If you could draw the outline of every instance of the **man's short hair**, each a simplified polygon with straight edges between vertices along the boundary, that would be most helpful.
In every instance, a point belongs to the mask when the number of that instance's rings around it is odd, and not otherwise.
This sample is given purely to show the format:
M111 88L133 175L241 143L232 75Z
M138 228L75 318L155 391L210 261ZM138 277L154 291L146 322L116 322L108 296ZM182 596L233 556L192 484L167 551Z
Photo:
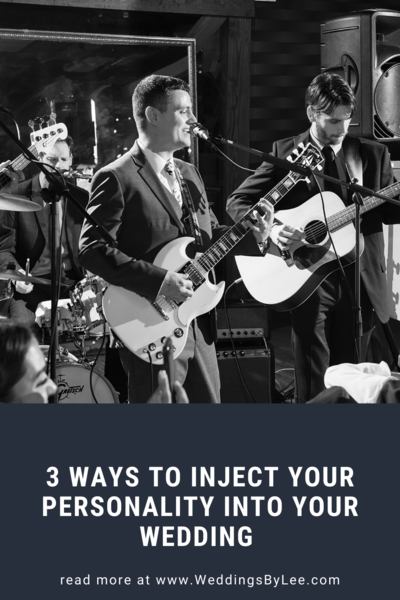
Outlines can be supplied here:
M329 115L333 113L339 105L343 105L349 108L350 117L354 114L356 103L356 99L353 91L348 83L341 77L337 74L333 73L322 73L313 79L306 92L305 99L306 108L311 107L314 113L318 113L322 112Z
M6 320L0 322L0 402L7 402L12 388L23 376L25 372L25 358L34 337L34 335L30 328L25 325Z
M159 75L151 75L140 81L135 89L132 97L133 113L137 126L142 129L145 129L146 118L145 114L146 108L150 106L156 108L162 112L166 110L170 97L171 91L180 90L190 93L189 85L184 81L175 77Z

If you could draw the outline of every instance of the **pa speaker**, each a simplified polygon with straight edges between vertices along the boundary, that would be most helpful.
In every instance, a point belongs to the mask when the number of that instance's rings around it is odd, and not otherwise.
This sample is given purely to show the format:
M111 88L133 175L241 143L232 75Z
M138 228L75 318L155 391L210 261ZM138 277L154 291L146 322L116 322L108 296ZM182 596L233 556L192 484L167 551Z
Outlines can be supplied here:
M370 9L358 12L353 12L341 17L331 19L321 25L321 72L333 72L342 76L350 85L355 93L357 106L348 131L352 134L382 142L398 142L400 138L400 12L386 9Z

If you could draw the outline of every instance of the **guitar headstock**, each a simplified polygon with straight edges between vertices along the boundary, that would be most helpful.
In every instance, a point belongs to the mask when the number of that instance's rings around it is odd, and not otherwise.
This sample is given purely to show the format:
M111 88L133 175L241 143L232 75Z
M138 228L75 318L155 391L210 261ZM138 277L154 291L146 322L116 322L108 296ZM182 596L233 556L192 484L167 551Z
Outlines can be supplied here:
M306 168L322 170L322 163L325 161L319 149L309 142L305 147L301 142L298 147L287 157L288 162L296 163L300 166ZM308 178L304 176L300 177L308 182Z
M61 140L65 140L68 135L67 127L62 123L55 123L56 115L52 111L51 115L45 115L29 121L28 123L32 130L30 135L31 141L31 145L34 145L37 152L48 151L52 148L57 141ZM43 127L46 122L47 127Z

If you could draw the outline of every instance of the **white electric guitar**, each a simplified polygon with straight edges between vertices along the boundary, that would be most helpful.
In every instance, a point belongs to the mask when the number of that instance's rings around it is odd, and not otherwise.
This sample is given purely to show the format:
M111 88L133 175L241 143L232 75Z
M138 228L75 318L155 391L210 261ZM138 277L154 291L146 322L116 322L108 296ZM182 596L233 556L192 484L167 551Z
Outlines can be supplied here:
M163 364L163 345L167 337L172 337L174 349L174 358L178 357L186 343L190 323L194 318L211 310L217 305L223 295L225 283L214 284L209 281L209 273L244 237L250 230L249 221L254 222L253 211L264 214L258 202L246 214L206 251L198 258L189 260L186 251L187 246L194 241L191 237L178 238L167 244L156 256L154 264L167 270L189 275L193 285L194 295L184 303L178 304L159 295L153 303L141 296L122 287L110 285L106 290L103 299L103 308L107 322L124 345L139 358L154 364ZM320 167L323 160L318 150L312 144L298 148L287 158L290 162L312 168ZM307 178L291 170L287 176L264 197L274 206L296 183Z
M38 159L40 152L50 150L57 141L66 139L68 135L67 127L63 123L56 124L53 112L52 116L47 123L47 127L40 126L40 128L35 130L34 127L35 125L33 121L29 121L29 124L32 129L30 136L31 142L31 146L27 149ZM0 189L1 189L10 183L10 179L5 171L10 168L22 171L31 161L22 154L15 159L4 169L0 170ZM39 119L40 125L43 125L43 120Z

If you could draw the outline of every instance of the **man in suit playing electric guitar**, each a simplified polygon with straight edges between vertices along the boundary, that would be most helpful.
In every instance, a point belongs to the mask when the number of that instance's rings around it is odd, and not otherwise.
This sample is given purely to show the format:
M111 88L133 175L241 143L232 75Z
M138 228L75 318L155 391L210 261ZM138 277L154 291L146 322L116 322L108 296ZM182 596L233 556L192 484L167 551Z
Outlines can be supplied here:
M385 324L389 318L382 224L400 223L400 208L387 201L363 216L361 229L366 247L361 257L361 301L363 326L362 355L356 359L353 321L354 263L346 267L343 274L336 259L332 263L332 271L315 290L292 304L292 340L295 362L296 396L297 402L303 403L313 398L324 389L324 375L328 366L345 362L360 362L365 360L365 352L374 324L374 313ZM323 73L312 81L306 93L307 116L312 125L308 131L301 135L274 142L272 154L281 158L287 157L300 143L311 143L321 150L325 158L325 174L347 181L357 175L358 183L377 191L393 183L393 174L388 151L385 146L369 140L346 136L355 107L355 97L351 88L339 75ZM284 214L285 209L296 209L318 193L317 185L312 181L309 187L303 182L295 186L277 206L278 212L271 231L271 241L282 251L290 252L305 236L303 224L307 207L300 209L298 223L284 224ZM284 176L284 171L268 163L263 163L254 175L250 176L228 199L227 211L235 221ZM337 193L346 206L352 204L351 193L342 186L330 187L328 183L320 179L322 190ZM315 200L322 209L321 198L316 196ZM288 285L293 269L288 268Z
M98 171L93 180L88 209L96 220L112 235L116 242L114 247L102 240L95 227L84 221L80 243L80 259L82 265L111 284L146 299L145 305L154 317L158 316L155 306L157 299L164 298L167 302L180 305L195 294L193 282L187 273L181 273L152 264L162 247L180 237L191 236L195 240L192 246L193 254L207 250L228 228L219 226L208 204L203 182L195 166L172 157L174 152L190 145L190 125L195 122L188 86L184 81L171 77L152 75L138 83L133 95L133 112L139 135L132 149L112 163ZM205 313L192 321L184 349L174 360L177 380L184 385L190 402L218 403L220 399L220 383L210 315ZM148 398L162 364L153 364L153 368L126 347L120 350L121 359L129 381L129 401L144 403ZM256 213L253 224L249 224L254 234L246 236L240 246L240 253L261 254L257 243L264 244L269 234L273 211L268 202L263 202L263 216Z

